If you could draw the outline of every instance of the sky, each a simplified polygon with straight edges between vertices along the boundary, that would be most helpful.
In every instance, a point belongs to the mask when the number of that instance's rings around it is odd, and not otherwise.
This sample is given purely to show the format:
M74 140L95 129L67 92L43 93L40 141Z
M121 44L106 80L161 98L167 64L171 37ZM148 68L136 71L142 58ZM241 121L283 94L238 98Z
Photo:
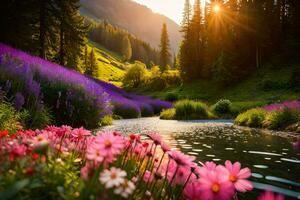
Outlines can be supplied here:
M162 14L170 18L176 22L176 23L180 24L182 20L182 16L184 5L185 0L132 0L139 3L145 5L154 11L154 12ZM194 0L190 0L191 4L195 3L194 2Z

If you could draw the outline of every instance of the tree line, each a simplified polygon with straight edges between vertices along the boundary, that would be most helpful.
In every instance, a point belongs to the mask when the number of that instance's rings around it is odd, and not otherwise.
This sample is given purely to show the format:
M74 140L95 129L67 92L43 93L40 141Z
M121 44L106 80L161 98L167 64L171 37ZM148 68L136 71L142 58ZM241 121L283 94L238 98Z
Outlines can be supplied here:
M254 70L261 67L270 57L279 52L292 52L300 47L300 0L294 0L212 0L203 7L201 7L200 0L196 0L193 9L189 0L185 0L185 5L181 30L183 35L183 40L180 47L178 58L182 76L185 80L206 79L213 79L226 84L230 82L236 81L245 76Z
M159 61L159 52L155 49L154 49L147 43L137 38L126 31L118 27L113 25L106 21L98 22L85 18L85 22L91 26L89 33L89 38L93 41L102 45L109 50L116 52L122 55L125 61L133 61L138 60L143 62L149 65L147 66L157 64Z
M14 47L24 50L44 58L58 63L64 66L71 67L76 69L79 65L80 60L82 56L82 51L86 40L86 36L88 28L84 24L83 18L79 12L79 0L28 0L24 1L14 0L1 0L0 5L0 13L1 17L0 22L0 26L2 30L0 33L0 41L7 43Z

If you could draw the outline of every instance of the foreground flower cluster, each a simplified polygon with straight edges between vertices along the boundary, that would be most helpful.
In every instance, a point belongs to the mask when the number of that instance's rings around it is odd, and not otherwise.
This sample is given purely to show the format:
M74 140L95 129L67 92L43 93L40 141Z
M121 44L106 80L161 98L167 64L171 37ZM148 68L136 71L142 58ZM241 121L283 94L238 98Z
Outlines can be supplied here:
M116 199L120 198L141 199L186 199L223 200L237 198L239 192L251 191L253 187L251 182L247 180L251 175L250 168L242 168L239 162L226 161L224 165L217 165L211 161L199 166L194 162L195 158L184 154L182 152L173 150L162 140L161 136L155 133L150 133L146 135L131 134L127 137L117 132L105 132L94 135L89 131L82 128L74 129L68 126L57 127L51 126L42 130L30 131L23 131L10 135L6 132L1 132L0 139L0 194L7 198L24 199L39 199L41 194L47 199ZM262 195L259 199L270 199L274 195L269 192Z

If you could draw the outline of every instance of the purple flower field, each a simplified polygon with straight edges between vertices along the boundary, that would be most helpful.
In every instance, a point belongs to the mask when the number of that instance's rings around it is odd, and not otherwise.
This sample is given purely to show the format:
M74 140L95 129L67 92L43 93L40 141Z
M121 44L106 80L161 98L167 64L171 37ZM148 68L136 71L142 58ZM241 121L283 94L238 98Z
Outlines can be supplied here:
M66 85L73 89L68 90L66 100L74 98L78 98L77 90L80 88L84 94L82 98L89 99L89 103L99 110L99 117L109 114L113 111L113 113L119 115L124 118L131 118L143 116L151 116L158 113L165 108L169 108L173 106L171 103L146 97L128 93L121 89L111 84L85 76L73 70L63 67L59 65L28 54L0 43L0 69L4 67L7 73L15 77L20 77L20 79L25 79L26 88L37 94L37 96L43 96L43 99L47 99L47 91L41 91L44 84L49 85L61 84ZM24 103L21 95L26 96L26 94L18 93L16 100L17 107L21 107ZM4 59L5 55L22 62L17 64L13 60L10 64ZM76 105L65 103L68 108L72 113L76 111ZM56 91L57 105L61 105L60 99L61 95L60 91ZM27 91L26 89L23 93Z
M268 111L272 111L281 110L285 108L293 109L298 110L300 110L300 101L286 101L286 102L275 104L271 104L263 107L264 110Z

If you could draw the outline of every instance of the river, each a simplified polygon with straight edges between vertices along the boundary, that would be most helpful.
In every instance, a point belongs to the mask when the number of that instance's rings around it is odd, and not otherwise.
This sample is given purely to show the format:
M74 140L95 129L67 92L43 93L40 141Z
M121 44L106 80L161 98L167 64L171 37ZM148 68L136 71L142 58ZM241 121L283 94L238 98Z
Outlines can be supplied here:
M263 134L256 131L243 130L233 125L231 120L203 120L189 121L161 120L157 117L121 120L115 120L112 126L108 126L101 129L103 131L111 131L109 130L119 131L125 134L132 133L144 133L153 131L161 134L164 138L174 149L178 149L190 155L196 156L198 164L200 164L206 161L213 161L222 165L227 160L236 161L240 161L243 167L249 167L252 172L251 180L254 184L255 192L251 194L241 195L242 199L254 199L254 195L258 194L259 190L270 190L281 193L287 196L287 199L300 199L300 150L293 149L292 143L291 139L269 134Z

